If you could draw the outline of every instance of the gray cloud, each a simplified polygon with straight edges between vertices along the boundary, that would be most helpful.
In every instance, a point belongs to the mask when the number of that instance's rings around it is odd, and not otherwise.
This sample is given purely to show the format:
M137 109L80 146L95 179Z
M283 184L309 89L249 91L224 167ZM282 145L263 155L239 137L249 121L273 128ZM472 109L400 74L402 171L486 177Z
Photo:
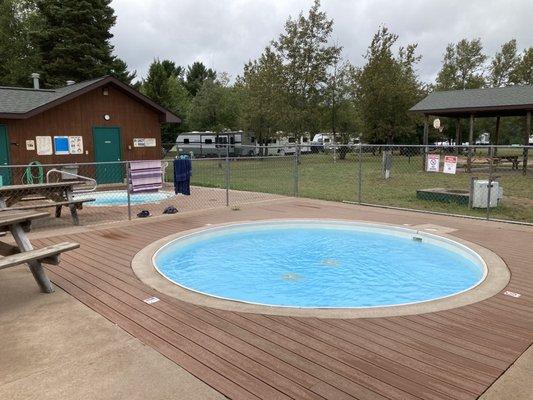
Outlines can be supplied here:
M187 65L198 60L219 71L227 71L233 78L240 73L245 62L258 56L264 47L282 31L284 23L289 15L296 16L302 10L306 11L312 5L312 0L114 0L112 4L117 15L117 23L113 30L116 53L143 77L146 73L149 65L154 58L171 59L181 65ZM335 22L333 39L344 48L343 56L358 66L363 63L363 55L379 25L384 24L400 37L400 44L418 43L419 54L424 56L418 68L421 78L426 81L432 81L437 73L447 43L456 42L463 38L482 38L486 53L491 56L505 41L516 38L521 49L533 45L533 2L529 0L362 0L323 0L322 6Z

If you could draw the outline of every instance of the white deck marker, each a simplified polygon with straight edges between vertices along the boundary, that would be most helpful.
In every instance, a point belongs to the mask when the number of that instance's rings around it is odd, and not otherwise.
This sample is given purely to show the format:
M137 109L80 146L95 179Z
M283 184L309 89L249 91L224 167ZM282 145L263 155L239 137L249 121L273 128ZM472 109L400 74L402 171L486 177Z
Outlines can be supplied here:
M521 296L521 294L510 291L506 291L505 290L504 295L510 296L516 298L522 297Z
M150 297L148 298L143 300L144 302L148 304L152 304L158 302L160 299L156 297Z

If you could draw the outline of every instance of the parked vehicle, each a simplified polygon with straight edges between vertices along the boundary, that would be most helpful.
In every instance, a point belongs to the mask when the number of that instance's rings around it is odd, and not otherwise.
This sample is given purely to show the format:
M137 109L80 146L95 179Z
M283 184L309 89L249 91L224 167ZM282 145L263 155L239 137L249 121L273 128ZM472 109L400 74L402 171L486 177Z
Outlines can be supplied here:
M178 154L187 154L196 157L219 157L226 156L227 152L231 157L246 156L253 156L257 154L257 150L255 138L250 132L238 131L228 131L219 133L206 131L207 132L188 132L180 134L176 140Z

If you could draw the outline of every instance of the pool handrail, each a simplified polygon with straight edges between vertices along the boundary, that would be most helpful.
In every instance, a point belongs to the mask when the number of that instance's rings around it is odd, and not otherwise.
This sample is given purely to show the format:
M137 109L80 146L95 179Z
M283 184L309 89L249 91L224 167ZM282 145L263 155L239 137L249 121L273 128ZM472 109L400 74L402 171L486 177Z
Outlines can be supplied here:
M71 176L75 178L79 178L93 184L93 187L89 189L89 188L81 190L75 190L74 193L83 193L92 192L96 190L97 188L97 182L95 179L77 174L54 168L49 170L46 174L46 182L50 184L50 177L51 173L59 173L62 175L66 175Z

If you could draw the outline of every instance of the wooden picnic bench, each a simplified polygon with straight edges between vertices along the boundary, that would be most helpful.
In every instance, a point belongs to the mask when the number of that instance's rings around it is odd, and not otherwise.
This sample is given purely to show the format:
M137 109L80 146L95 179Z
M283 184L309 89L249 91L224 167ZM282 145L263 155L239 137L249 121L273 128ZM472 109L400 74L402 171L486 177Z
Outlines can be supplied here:
M96 200L92 198L82 199L75 199L73 193L73 189L75 185L79 185L85 183L82 181L69 181L67 182L62 182L46 183L30 185L12 185L0 187L0 211L10 210L11 211L16 210L21 211L55 207L55 215L58 219L61 215L62 207L68 207L71 213L72 218L74 225L79 225L79 219L77 211L83 209L83 203ZM42 201L39 203L20 205L14 205L23 202L31 202Z
M511 163L512 165L512 169L514 170L518 170L519 168L520 161L518 156L494 156L496 157L492 157L493 162L497 164L499 164L503 162L503 161L507 161Z
M53 288L51 283L44 271L42 263L55 264L59 263L59 255L64 252L78 248L80 244L72 242L65 242L48 246L38 249L34 249L26 234L31 229L31 222L35 219L47 217L50 214L43 212L17 211L8 211L0 214L0 232L4 233L9 230L16 242L16 246L4 242L0 242L0 262L0 270L22 264L28 264L34 278L42 291L46 293L53 293Z

